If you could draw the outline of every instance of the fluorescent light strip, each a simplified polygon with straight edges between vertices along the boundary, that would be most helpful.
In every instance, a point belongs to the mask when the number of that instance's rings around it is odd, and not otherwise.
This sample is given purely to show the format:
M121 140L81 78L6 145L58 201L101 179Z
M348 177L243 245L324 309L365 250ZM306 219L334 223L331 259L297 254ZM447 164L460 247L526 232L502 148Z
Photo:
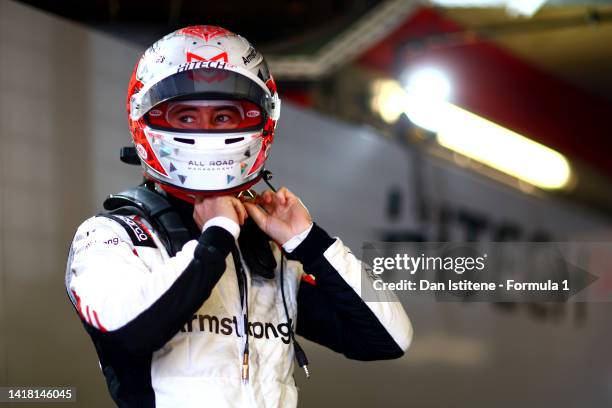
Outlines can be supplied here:
M546 189L559 189L568 185L571 175L571 169L569 163L565 157L556 151L510 130L451 104L446 104L443 115L439 115L440 124L437 134L437 140L440 145L533 185Z
M437 134L437 142L444 147L532 185L545 189L558 189L566 187L571 179L571 170L569 162L563 155L548 147L440 99L427 93L417 92L407 93L395 80L380 80L374 82L372 90L373 96L371 103L372 109L378 112L387 123L395 123L403 110L414 124Z
M432 0L433 4L444 7L465 7L488 8L503 7L505 6L509 13L531 17L545 4L547 0Z

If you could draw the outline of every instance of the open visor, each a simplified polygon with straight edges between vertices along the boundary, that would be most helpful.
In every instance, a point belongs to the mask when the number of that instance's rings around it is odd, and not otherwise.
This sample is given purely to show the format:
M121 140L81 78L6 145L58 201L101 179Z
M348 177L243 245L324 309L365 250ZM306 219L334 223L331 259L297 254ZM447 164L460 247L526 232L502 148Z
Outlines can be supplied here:
M262 116L271 116L273 105L272 97L263 87L251 79L234 71L211 68L198 68L179 72L163 79L152 86L141 96L132 113L133 119L138 119L158 105L170 100L180 99L197 100L246 100L260 107Z

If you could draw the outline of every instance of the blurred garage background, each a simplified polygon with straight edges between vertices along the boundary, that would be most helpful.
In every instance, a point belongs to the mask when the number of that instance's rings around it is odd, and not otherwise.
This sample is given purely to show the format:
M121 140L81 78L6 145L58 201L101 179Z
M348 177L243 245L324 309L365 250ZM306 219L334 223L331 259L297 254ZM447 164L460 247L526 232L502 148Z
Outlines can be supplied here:
M603 1L541 0L437 0L430 2L403 0L266 1L258 2L183 0L92 0L88 1L0 0L0 385L76 386L79 407L112 407L92 346L65 294L63 280L67 248L78 223L98 211L105 196L140 182L139 169L119 162L119 148L129 143L124 101L128 79L140 53L162 35L188 24L215 24L243 34L266 55L283 99L283 111L269 166L277 185L285 185L300 195L318 222L358 252L364 241L612 241L612 6ZM608 303L523 304L454 304L429 302L405 304L416 331L413 345L405 357L392 362L356 363L311 343L305 343L314 377L307 381L296 371L301 407L339 406L436 407L608 407L612 405L612 311Z

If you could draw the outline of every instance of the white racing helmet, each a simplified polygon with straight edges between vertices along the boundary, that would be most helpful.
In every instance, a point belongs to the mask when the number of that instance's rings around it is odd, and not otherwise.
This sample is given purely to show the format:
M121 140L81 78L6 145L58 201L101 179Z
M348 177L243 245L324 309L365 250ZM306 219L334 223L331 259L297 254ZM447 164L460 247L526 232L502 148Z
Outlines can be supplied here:
M274 131L280 112L280 103L275 84L263 56L242 37L219 27L209 26L191 26L176 31L166 36L147 49L137 64L129 84L127 102L128 120L133 142L142 165L145 177L159 183L167 191L185 199L201 194L211 194L245 190L258 181L274 137ZM240 124L231 129L217 129L201 128L182 129L171 126L167 117L170 106L182 102L197 106L228 106L240 113Z

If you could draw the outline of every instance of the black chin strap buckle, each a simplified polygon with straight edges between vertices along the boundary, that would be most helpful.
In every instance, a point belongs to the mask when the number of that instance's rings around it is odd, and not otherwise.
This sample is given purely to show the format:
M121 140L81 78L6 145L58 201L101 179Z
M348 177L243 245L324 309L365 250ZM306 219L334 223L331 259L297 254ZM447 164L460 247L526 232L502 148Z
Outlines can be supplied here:
M127 164L134 165L140 165L141 162L136 150L136 148L132 146L126 146L121 148L120 153L120 160L125 163Z

